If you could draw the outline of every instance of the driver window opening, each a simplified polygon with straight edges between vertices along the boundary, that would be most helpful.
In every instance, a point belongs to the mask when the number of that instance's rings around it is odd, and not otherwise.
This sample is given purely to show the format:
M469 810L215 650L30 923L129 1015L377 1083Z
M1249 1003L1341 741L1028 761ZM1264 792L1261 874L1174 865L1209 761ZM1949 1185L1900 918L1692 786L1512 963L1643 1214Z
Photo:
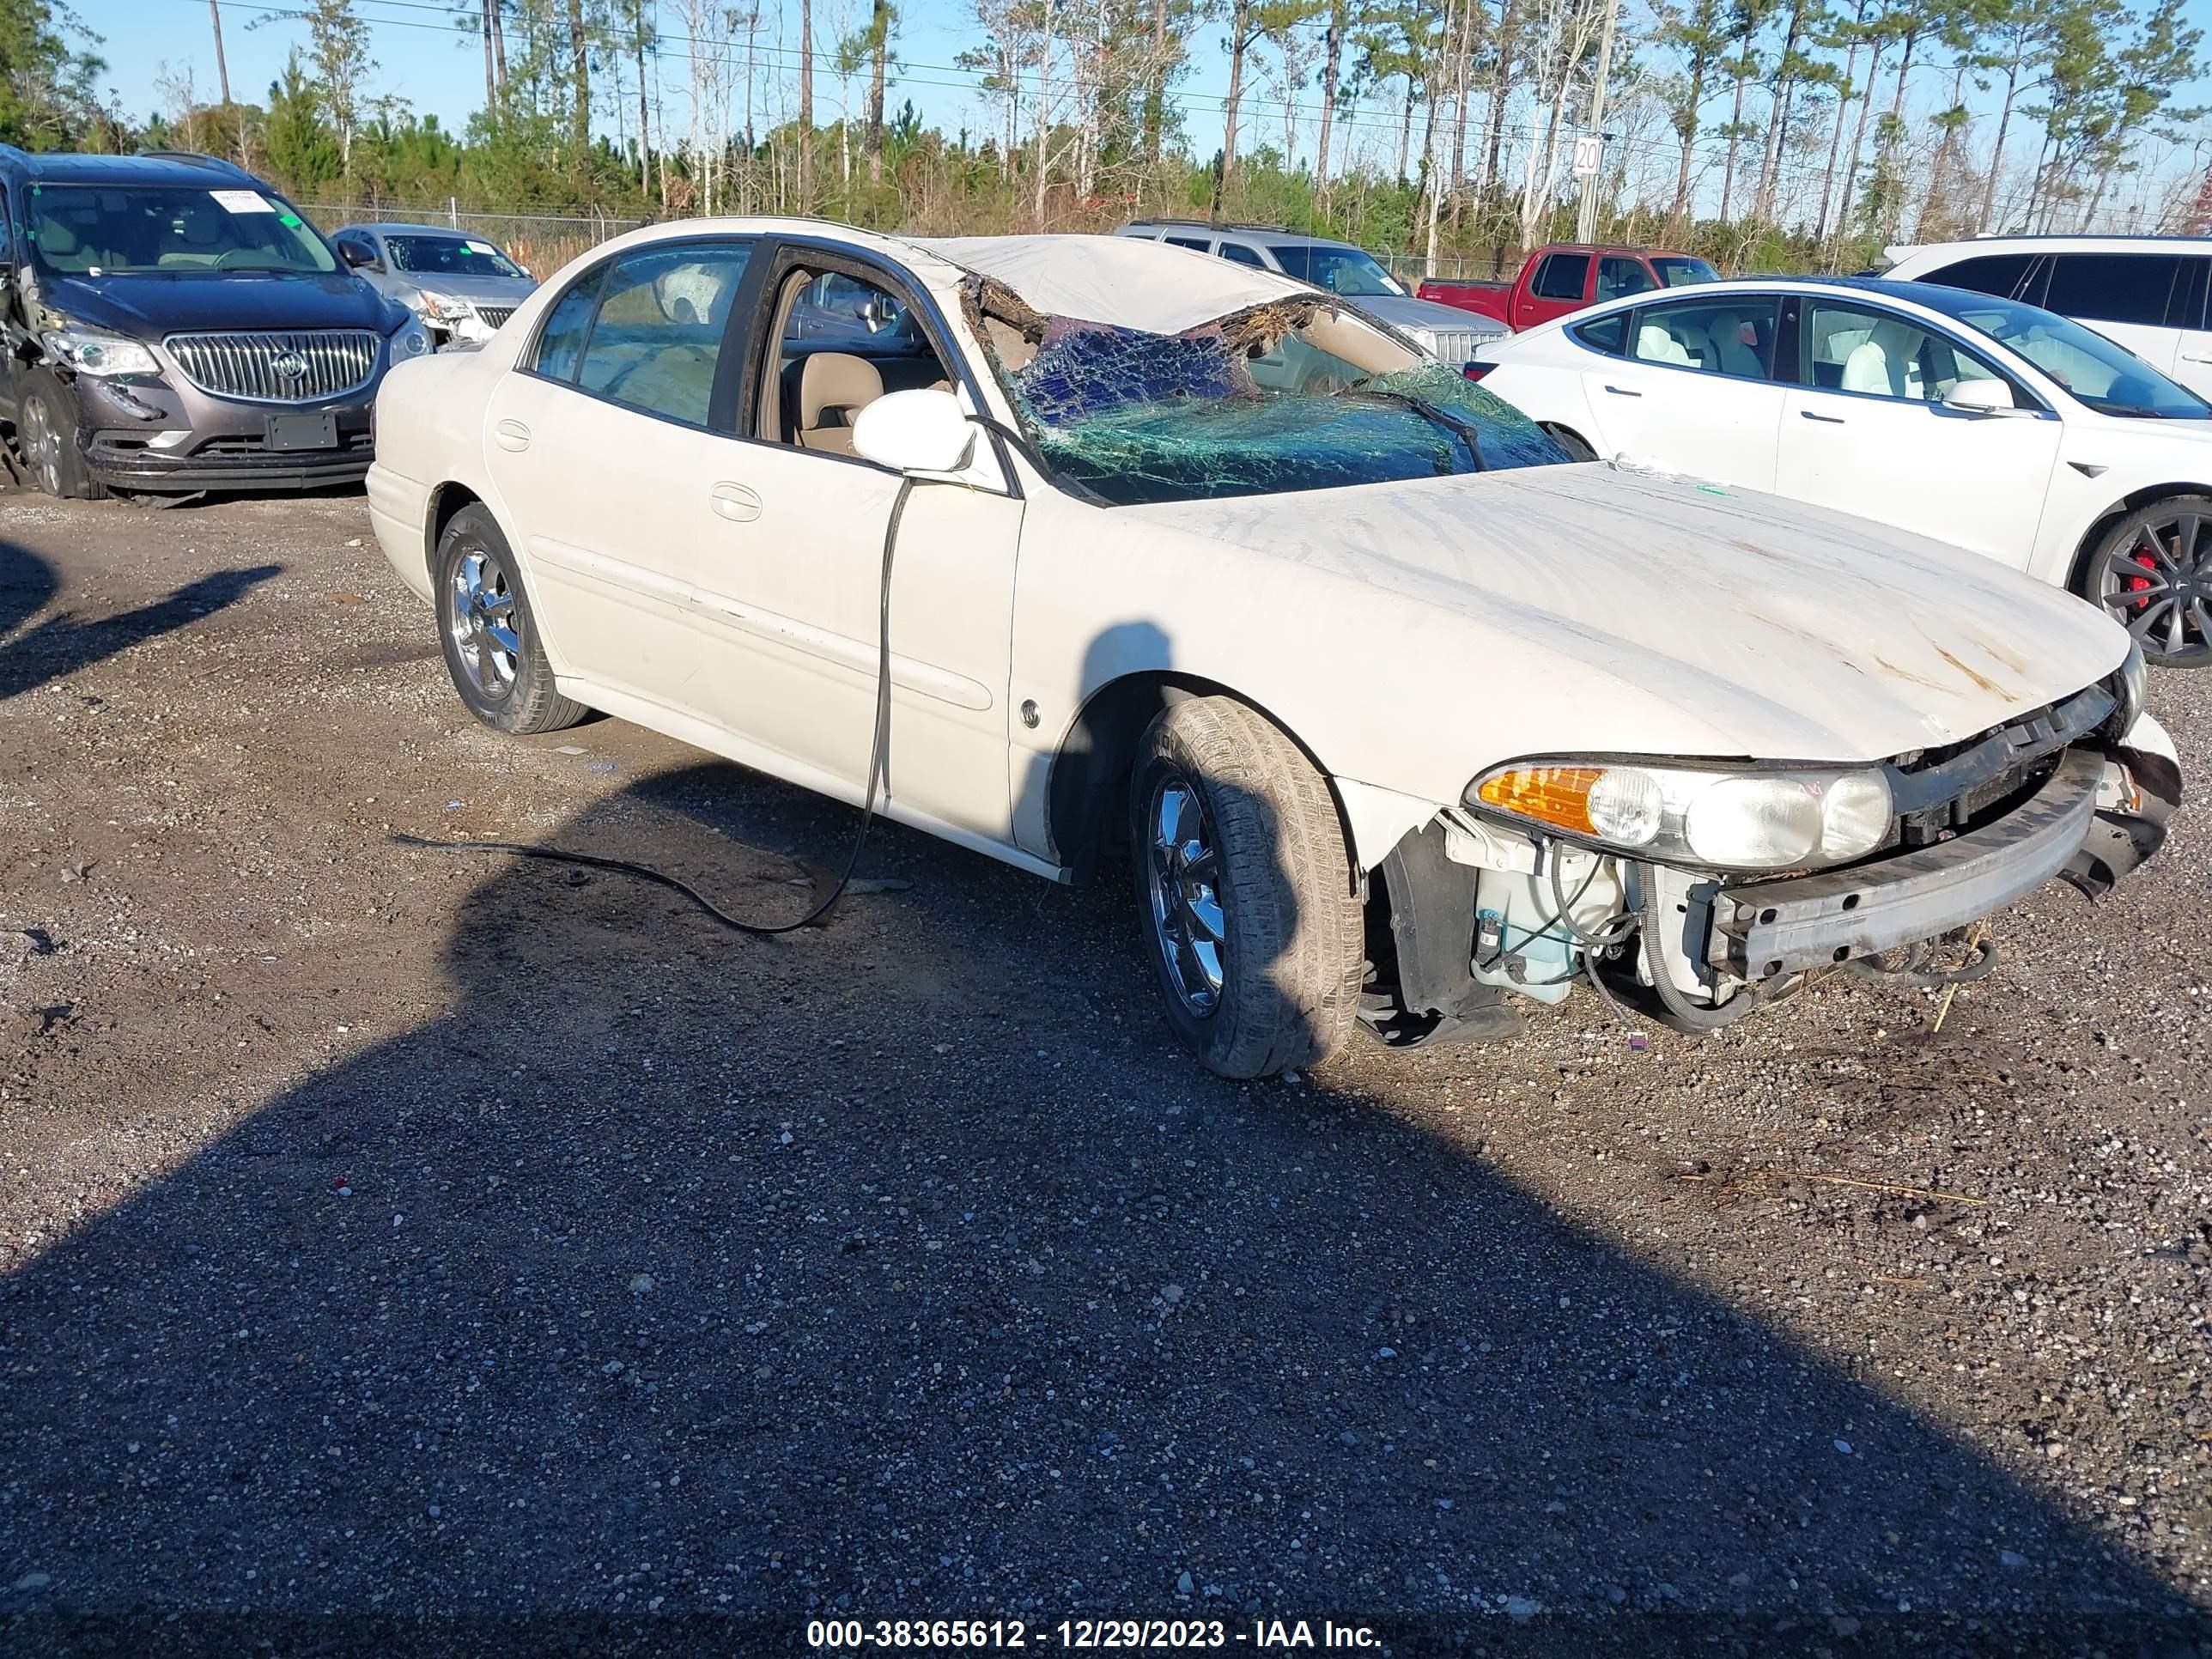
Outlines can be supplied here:
M775 344L761 389L756 437L824 453L853 456L852 429L861 410L887 392L924 388L951 391L952 381L915 315L886 288L843 272L797 270L786 279L777 296L774 328Z

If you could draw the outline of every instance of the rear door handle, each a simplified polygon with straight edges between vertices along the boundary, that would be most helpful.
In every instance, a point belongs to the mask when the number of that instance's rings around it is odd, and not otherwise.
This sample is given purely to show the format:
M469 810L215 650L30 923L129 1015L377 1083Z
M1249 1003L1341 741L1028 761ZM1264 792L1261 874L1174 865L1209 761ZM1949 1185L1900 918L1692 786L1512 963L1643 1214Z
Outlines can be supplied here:
M717 514L732 521L743 522L757 520L763 509L762 500L755 491L735 483L723 482L714 486L710 492L710 505Z
M501 447L510 451L520 452L527 449L531 438L530 429L524 423L510 418L499 421L494 429L495 440Z
M1643 394L1639 392L1632 389L1625 388L1607 383L1604 388L1610 394L1632 398L1640 398Z
M1818 422L1833 424L1846 424L1844 418L1820 414L1809 410L1800 410L1802 418Z
M2212 355L2189 352L2185 351L2180 354L2182 361L2196 363L2212 363Z

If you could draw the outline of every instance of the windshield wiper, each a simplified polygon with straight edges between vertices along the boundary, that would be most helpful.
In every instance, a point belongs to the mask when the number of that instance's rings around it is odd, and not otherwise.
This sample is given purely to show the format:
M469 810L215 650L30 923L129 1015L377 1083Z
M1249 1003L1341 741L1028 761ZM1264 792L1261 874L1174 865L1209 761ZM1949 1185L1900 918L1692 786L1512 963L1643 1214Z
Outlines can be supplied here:
M1378 398L1408 408L1443 431L1461 440L1466 446L1476 471L1486 470L1475 428L1429 400L1403 392L1375 385L1371 380L1361 380L1345 389L1348 392Z

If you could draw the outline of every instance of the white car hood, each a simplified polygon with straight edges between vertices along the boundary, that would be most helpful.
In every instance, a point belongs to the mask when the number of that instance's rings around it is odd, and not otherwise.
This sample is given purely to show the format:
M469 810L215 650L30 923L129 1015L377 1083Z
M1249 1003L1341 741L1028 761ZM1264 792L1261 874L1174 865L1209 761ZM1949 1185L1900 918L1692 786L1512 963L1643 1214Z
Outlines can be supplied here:
M1619 749L1809 761L1870 761L1964 739L2106 678L2126 655L2125 632L2082 602L1985 560L1913 535L1777 498L1586 465L1547 466L1332 490L1133 507L1115 514L1304 563L1480 624L1467 633L1465 673L1471 696L1514 701L1551 736Z

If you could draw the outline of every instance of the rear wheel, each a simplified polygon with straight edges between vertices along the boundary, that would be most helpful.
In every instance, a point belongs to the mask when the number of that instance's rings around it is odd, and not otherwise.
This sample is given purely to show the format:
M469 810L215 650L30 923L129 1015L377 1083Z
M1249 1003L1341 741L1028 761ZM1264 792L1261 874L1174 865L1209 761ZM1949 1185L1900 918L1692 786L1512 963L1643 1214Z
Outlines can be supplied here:
M1223 696L1176 702L1156 719L1141 742L1130 800L1137 900L1149 954L1176 1032L1206 1066L1231 1078L1262 1078L1324 1058L1346 1042L1357 1018L1364 970L1363 916L1334 802L1323 777L1281 731L1249 707Z
M559 693L510 550L495 520L481 505L471 505L455 514L441 538L434 576L441 644L452 679L462 700L478 719L498 731L520 735L551 732L574 725L590 711Z
M64 499L98 499L106 493L90 477L77 442L77 406L74 397L50 371L40 370L27 377L17 413L17 442L32 483L46 494Z
M2212 497L2191 495L2171 497L2136 510L2119 521L2094 548L2077 577L2076 591L2124 625L2141 646L2147 661L2160 666L2192 668L2212 665Z

